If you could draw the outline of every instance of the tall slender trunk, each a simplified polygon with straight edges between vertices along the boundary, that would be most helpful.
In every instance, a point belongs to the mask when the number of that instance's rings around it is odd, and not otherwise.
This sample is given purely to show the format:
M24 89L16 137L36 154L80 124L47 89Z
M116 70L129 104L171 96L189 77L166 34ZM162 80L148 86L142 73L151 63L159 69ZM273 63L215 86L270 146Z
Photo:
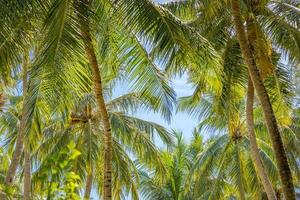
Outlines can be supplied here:
M53 183L52 177L51 179L50 177L50 182L48 186L48 188L46 200L51 200L52 196L51 192L52 188L51 190Z
M240 12L240 4L239 0L231 0L232 12L234 20L236 30L241 50L244 60L248 67L249 73L252 80L260 102L262 107L265 120L267 127L271 140L277 164L279 171L280 177L282 184L284 193L287 200L295 200L295 193L293 184L292 179L292 174L288 162L283 144L277 123L271 103L267 92L255 63L254 57L251 51L250 45L249 45L245 31Z
M0 94L0 113L2 111L2 107L4 104L4 95L1 91Z
M31 161L30 157L29 144L27 148L24 148L24 158L25 162L24 167L24 200L30 200L31 183Z
M22 69L23 67L23 84L22 88L23 96L23 104L21 118L20 124L16 141L16 144L11 163L10 164L6 177L5 182L7 186L8 186L12 185L14 177L16 173L19 163L23 148L25 133L26 120L25 105L25 99L27 91L27 70L29 59L29 55L24 55L24 59Z
M240 156L239 142L240 141L236 140L235 143L237 150L237 158L236 158L238 161L239 169L241 173L241 176L237 177L242 180L238 181L242 184L238 184L238 188L240 200L246 200L245 194L245 190L242 178L243 174L243 170L241 161Z
M96 57L89 26L89 0L78 0L77 3L77 12L80 23L81 34L85 47L86 54L88 58L90 64L92 68L93 76L94 87L94 91L96 99L100 113L104 128L104 167L103 200L112 200L112 139L111 126L107 109L104 100L102 87L101 76L98 63Z
M88 200L90 199L90 195L92 187L93 179L93 173L94 171L93 166L92 149L92 137L91 139L92 133L91 125L92 113L92 109L91 105L87 105L85 109L85 115L86 115L88 119L89 133L88 131L89 137L89 141L88 152L89 150L88 157L88 162L89 160L88 166L86 182L86 186L84 194L84 200Z
M90 199L90 195L92 187L93 177L93 169L92 166L88 173L86 181L86 186L84 194L84 200L88 200Z
M263 186L269 200L276 200L276 197L275 192L272 187L272 185L269 179L262 162L259 153L259 149L257 144L256 137L254 129L253 107L254 97L254 88L251 80L249 76L248 87L247 96L246 115L247 127L249 140L250 142L250 147L251 157L258 174Z

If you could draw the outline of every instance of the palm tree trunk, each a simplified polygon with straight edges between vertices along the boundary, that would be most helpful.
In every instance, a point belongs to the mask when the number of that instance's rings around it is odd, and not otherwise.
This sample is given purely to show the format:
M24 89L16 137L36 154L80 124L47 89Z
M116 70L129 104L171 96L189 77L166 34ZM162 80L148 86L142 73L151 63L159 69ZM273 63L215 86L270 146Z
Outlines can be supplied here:
M2 107L4 104L4 95L1 91L0 94L0 113L2 111Z
M51 190L53 183L52 177L51 179L50 177L50 182L48 187L47 196L46 200L51 200L52 197Z
M237 152L237 157L240 173L241 171L241 176L237 177L242 180L238 181L241 183L239 185L238 183L238 188L240 200L246 200L245 193L245 189L244 187L242 178L243 174L243 170L240 156L239 141L236 141L235 146L236 144Z
M248 67L249 73L252 80L260 102L263 110L265 120L272 144L282 184L284 193L287 200L295 200L295 193L293 184L292 179L292 174L288 162L279 130L277 123L270 100L267 92L259 73L254 60L254 56L252 55L250 46L247 39L243 23L241 18L240 9L240 4L239 0L231 0L232 12L234 20L236 30L241 50L244 60Z
M93 177L93 169L91 168L87 176L86 185L84 196L84 200L88 200L90 199L90 195L92 187Z
M98 106L103 124L104 128L104 177L103 200L112 200L112 141L111 126L109 118L109 114L108 114L103 95L102 87L101 76L98 63L96 57L91 35L90 33L89 20L89 0L81 0L77 2L77 7L78 15L80 22L81 35L85 46L85 51L92 69L93 74L94 90L95 95Z
M276 200L276 197L275 192L272 187L272 185L269 179L262 162L259 153L259 149L256 141L256 137L254 129L253 107L254 97L254 88L251 80L249 77L248 86L247 96L246 115L247 127L250 144L251 157L258 174L263 186L269 200Z
M25 163L24 166L24 200L30 200L31 183L31 162L30 157L29 146L27 150L25 147L24 154Z
M23 84L22 88L23 96L23 106L22 111L21 120L17 137L16 142L16 144L11 163L10 164L6 177L5 182L7 186L8 186L12 185L14 177L16 173L17 169L20 159L22 153L24 140L25 132L26 121L25 104L25 99L27 91L27 67L28 63L29 55L24 55L23 68Z

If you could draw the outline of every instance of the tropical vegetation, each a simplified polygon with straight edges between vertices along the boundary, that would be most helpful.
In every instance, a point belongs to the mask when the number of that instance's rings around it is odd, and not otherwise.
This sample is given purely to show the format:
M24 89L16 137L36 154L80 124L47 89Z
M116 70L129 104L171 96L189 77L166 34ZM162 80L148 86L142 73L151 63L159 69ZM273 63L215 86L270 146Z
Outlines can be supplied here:
M300 2L295 0L171 0L164 1L143 0L6 0L0 2L0 199L48 200L73 199L91 199L212 200L254 199L259 200L295 200L300 198L300 93L299 87L300 47ZM186 114L197 122L192 133L182 132L171 126L166 127L161 124L171 123L175 115ZM192 87L191 95L183 96L176 94L177 89L172 80L183 79ZM147 114L157 116L159 123L151 121Z

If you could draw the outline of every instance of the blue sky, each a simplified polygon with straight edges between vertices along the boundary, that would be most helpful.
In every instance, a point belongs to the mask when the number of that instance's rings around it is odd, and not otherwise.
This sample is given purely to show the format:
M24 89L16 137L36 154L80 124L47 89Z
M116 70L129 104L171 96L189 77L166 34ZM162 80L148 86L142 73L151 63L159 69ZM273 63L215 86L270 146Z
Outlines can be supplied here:
M168 1L172 1L170 0L156 0L156 2L161 3L167 2Z
M175 106L171 122L169 123L160 116L160 114L142 110L135 113L135 117L136 116L145 120L157 123L169 129L170 130L174 129L175 130L181 131L186 139L187 141L192 135L192 133L195 127L197 126L198 120L193 117L190 116L186 113L180 112L176 112L176 108ZM176 77L171 80L171 85L175 91L177 96L177 98L190 95L193 93L193 89L191 85L187 83L187 77L188 76L184 75L181 77ZM128 91L130 91L131 90L126 87L128 85L126 84L122 83L118 85L117 85L113 96L116 97L122 95ZM125 87L123 86L126 85Z
M169 129L172 129L182 131L182 132L184 136L187 140L192 136L192 133L198 122L195 118L190 116L186 113L178 112L177 113L175 109L173 116L172 117L171 123L168 123L157 114L151 113L140 112L139 111L138 116L149 121L152 121L164 126L165 127ZM184 96L186 96L192 94L193 90L193 89L186 81L186 76L181 77L183 78L176 77L172 82L173 87L177 95L177 98Z

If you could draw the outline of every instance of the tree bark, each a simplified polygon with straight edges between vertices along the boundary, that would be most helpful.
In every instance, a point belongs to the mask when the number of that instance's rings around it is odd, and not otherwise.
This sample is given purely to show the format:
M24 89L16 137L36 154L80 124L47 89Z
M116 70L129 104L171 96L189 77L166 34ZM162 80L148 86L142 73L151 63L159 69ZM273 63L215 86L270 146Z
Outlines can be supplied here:
M29 59L29 55L24 55L23 68L23 84L22 88L23 96L23 104L21 118L20 124L16 141L16 144L11 163L10 164L6 177L5 182L7 186L11 186L19 164L21 155L23 150L24 139L25 135L26 118L25 107L26 101L25 99L27 91L27 70Z
M270 100L267 92L259 73L254 60L254 56L252 55L250 46L248 42L243 23L241 18L240 9L240 4L239 0L231 0L232 12L235 26L242 54L245 62L248 67L249 73L261 105L263 110L264 117L271 140L274 153L279 171L280 178L282 183L284 193L287 200L295 200L295 193L293 184L292 179L292 174L288 162L283 144L277 123Z
M251 80L249 76L248 87L247 96L246 115L247 127L250 144L251 157L262 184L265 191L269 200L275 200L277 199L271 183L266 172L260 157L259 150L256 140L256 137L254 129L253 107L254 97L254 88Z
M112 141L111 126L107 109L104 100L102 87L101 76L94 48L92 41L92 37L90 32L89 21L89 0L78 0L77 5L78 16L80 23L81 35L83 39L86 54L90 64L92 68L93 75L94 89L96 100L103 124L104 128L104 167L103 200L112 200Z
M88 200L90 199L90 195L92 187L93 177L93 171L92 166L88 173L86 181L86 186L84 196L84 200Z
M24 200L30 200L31 183L31 163L29 147L28 148L27 150L25 147L24 152L24 158L25 162L24 167Z

